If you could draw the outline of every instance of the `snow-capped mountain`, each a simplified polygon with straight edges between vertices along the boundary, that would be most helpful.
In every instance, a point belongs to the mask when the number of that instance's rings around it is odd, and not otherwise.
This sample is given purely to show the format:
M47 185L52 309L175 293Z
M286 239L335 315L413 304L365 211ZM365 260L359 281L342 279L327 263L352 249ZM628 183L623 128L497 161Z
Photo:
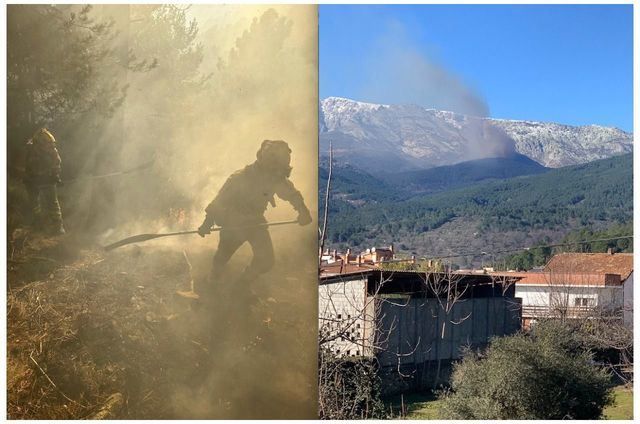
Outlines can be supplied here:
M333 145L334 153L341 161L372 170L394 171L448 165L470 160L492 157L503 157L515 153L520 153L547 167L559 167L583 163L632 152L633 134L614 128L592 125L580 127L550 123L481 118L409 105L388 105L359 102L343 98L331 97L320 101L320 135L321 153L326 154L330 140Z

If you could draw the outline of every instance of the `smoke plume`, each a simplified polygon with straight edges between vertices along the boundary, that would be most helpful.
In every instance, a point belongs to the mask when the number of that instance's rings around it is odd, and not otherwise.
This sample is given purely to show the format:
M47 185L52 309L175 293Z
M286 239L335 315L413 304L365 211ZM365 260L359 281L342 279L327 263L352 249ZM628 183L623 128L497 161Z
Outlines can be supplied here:
M386 30L375 42L367 59L366 75L363 75L363 84L360 90L360 99L379 103L414 104L429 108L452 111L469 115L483 117L488 115L489 109L483 98L459 76L420 50L408 36L405 28L398 21L389 25Z

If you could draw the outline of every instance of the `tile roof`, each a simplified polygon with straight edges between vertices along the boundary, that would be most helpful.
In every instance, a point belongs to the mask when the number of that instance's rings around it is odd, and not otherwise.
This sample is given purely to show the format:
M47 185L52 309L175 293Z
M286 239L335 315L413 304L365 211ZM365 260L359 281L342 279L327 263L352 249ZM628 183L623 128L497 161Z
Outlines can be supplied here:
M532 273L519 273L523 278L516 283L518 285L539 285L562 286L613 286L620 285L622 281L619 274L591 274L543 272L534 272Z
M586 274L616 274L620 275L622 281L626 280L633 271L633 253L618 253L614 254L604 253L561 253L552 257L545 268L545 272L559 273Z

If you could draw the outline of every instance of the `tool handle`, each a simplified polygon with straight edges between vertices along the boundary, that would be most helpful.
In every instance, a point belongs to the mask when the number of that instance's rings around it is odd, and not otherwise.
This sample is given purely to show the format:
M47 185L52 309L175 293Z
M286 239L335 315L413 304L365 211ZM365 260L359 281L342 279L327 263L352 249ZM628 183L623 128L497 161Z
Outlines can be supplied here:
M126 238L106 246L104 246L104 250L109 251L128 244L142 242L158 238L172 236L192 234L198 233L198 230L190 230L186 231L156 234L142 234ZM211 232L221 231L223 229L238 229L258 227L267 226L265 227L284 225L296 223L299 222L296 220L292 220L288 221L284 221L268 223L268 222L252 225L241 226L221 227L215 227L211 229Z

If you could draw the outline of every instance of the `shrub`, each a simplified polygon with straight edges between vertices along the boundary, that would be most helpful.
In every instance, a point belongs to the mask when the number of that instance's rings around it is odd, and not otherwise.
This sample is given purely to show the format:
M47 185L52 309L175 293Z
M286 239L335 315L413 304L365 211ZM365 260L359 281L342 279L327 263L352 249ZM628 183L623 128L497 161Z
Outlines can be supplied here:
M440 414L442 418L457 419L596 419L600 417L604 407L612 402L611 379L608 373L594 364L591 351L585 349L580 341L569 328L558 322L539 322L530 334L520 334L494 339L483 355L467 352L460 363L455 365L451 380L451 390L441 393Z
M386 418L384 405L381 399L380 379L375 359L360 357L339 357L321 347L319 362L319 415L321 419L353 419Z

